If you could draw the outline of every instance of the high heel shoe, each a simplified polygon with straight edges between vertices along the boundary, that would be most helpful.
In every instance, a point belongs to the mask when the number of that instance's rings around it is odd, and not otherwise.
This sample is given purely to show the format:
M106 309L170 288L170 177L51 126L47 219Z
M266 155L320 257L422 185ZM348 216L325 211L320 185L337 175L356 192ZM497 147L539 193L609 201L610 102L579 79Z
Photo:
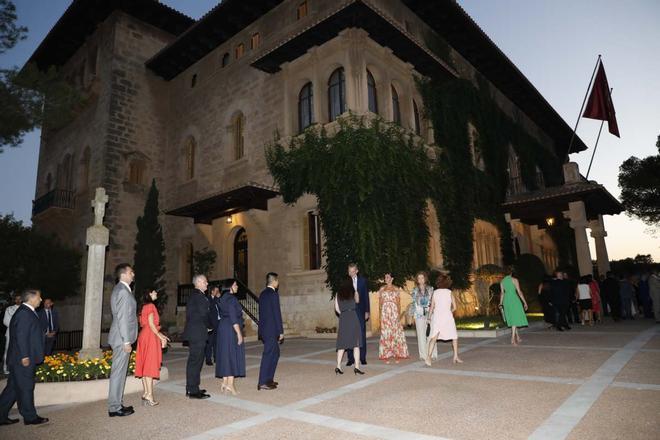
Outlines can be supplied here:
M341 375L339 374L343 375L345 373L339 368L335 368L335 370L334 370L336 375Z
M354 368L353 370L355 375L363 375L366 373L357 368Z
M154 401L152 396L150 399L148 395L147 397L143 398L143 405L146 406L151 406L151 407L159 405L159 402Z
M226 386L225 389L229 394L230 392L232 396L235 396L239 394L235 389L233 386Z
M221 388L220 391L221 393L225 393L226 392L228 387L224 384L221 384Z

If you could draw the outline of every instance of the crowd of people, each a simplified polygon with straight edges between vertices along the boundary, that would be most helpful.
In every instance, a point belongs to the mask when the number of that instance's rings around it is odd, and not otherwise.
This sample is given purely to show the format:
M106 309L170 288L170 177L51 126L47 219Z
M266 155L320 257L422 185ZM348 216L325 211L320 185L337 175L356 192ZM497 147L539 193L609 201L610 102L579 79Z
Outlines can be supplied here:
M189 350L186 368L186 395L192 399L206 399L211 395L199 387L202 364L215 365L215 376L220 379L220 393L238 395L235 378L246 377L243 311L237 297L239 283L232 278L210 287L205 274L193 276L194 289L187 300L185 327L182 336ZM162 352L170 340L161 330L157 303L158 293L154 288L141 293L141 308L138 314L136 297L131 288L136 274L130 264L120 264L116 269L117 283L113 289L110 301L112 318L108 341L113 353L108 396L108 413L111 418L134 414L134 407L122 404L130 356L136 343L135 376L141 378L143 387L142 402L146 407L160 404L154 397L154 381L160 378ZM546 322L558 331L571 330L570 324L593 325L609 314L615 321L634 318L639 315L660 321L660 276L657 272L639 277L616 277L611 272L598 282L590 275L573 281L563 271L558 271L543 281L537 289ZM384 282L377 292L379 309L380 334L378 358L388 364L410 358L403 323L404 315L414 318L419 358L429 366L437 359L437 341L451 341L454 363L463 363L458 354L458 334L454 317L456 303L451 290L452 282L448 275L440 274L431 288L426 272L416 274L410 307L402 312L401 297L407 292L395 284L393 273L383 275ZM25 425L46 423L49 419L38 416L34 404L34 373L37 365L53 350L59 328L59 316L51 299L42 300L40 290L26 289L5 312L2 319L7 328L4 367L9 379L0 397L0 426L17 423L18 419L9 418L9 411L16 401ZM345 353L355 375L364 375L367 363L366 324L371 314L368 283L359 273L358 264L351 263L332 303L338 319L335 375L345 374L341 364ZM278 274L271 272L266 275L266 287L259 296L258 336L263 344L257 391L278 389L275 376L284 334L280 305ZM528 325L526 314L528 305L517 278L510 272L501 280L499 306L506 325L511 328L511 344L518 345L522 340L517 329Z
M604 316L610 316L615 322L623 319L632 320L638 317L653 318L660 323L660 275L657 271L636 276L628 275L618 277L611 271L597 281L592 275L583 276L576 280L571 279L566 272L556 271L552 277L546 277L539 286L538 293L545 320L551 328L561 331L572 329L570 324L593 325L602 322Z

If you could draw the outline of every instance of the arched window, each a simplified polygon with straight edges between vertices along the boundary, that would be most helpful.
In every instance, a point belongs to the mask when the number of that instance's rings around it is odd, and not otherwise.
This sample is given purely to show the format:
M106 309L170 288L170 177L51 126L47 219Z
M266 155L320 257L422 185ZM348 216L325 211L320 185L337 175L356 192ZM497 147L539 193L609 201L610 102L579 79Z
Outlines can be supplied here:
M301 132L313 123L314 119L313 108L313 87L311 82L307 82L302 88L298 97L298 114L299 132Z
M57 178L57 189L69 190L73 190L73 169L72 162L73 160L71 154L66 154L62 162L58 167Z
M378 114L378 107L377 94L376 83L373 76L369 70L367 70L368 99L368 107L369 111L374 112L372 113Z
M230 57L229 53L224 53L221 60L221 67L226 67L229 63Z
M196 147L196 143L195 138L191 136L186 140L185 149L186 161L185 176L186 180L192 180L195 176L195 165Z
M393 85L391 86L392 100L393 118L393 122L400 125L401 123L401 118L399 98L398 94L394 86Z
M235 49L235 58L238 59L239 59L244 55L245 47L243 43L241 43L237 45Z
M48 173L45 183L46 188L46 192L50 192L53 188L53 178L51 173Z
M297 19L299 20L304 17L307 16L308 12L308 8L307 1L305 0L298 5L297 10Z
M238 160L244 157L244 129L245 119L242 113L240 113L234 118L233 125L234 149L234 159Z
M83 154L80 163L81 168L80 169L80 183L79 187L82 189L87 189L89 185L90 158L90 151L89 147L86 147L83 152Z
M421 135L421 131L420 116L417 104L416 103L414 99L413 101L413 106L414 122L414 126L415 134L419 136Z
M252 50L257 49L260 45L260 34L258 33L256 33L252 35L250 45Z
M328 82L328 94L329 120L331 121L335 120L338 116L345 112L345 81L344 70L341 66L333 72Z

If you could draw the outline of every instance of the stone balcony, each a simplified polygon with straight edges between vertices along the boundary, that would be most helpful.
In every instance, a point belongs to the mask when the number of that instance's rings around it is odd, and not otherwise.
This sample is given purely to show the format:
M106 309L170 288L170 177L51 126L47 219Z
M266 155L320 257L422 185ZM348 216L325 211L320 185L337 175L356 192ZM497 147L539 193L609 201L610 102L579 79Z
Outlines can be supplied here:
M57 189L51 191L33 201L32 216L34 217L42 213L51 208L57 208L71 210L75 209L75 192L71 190Z

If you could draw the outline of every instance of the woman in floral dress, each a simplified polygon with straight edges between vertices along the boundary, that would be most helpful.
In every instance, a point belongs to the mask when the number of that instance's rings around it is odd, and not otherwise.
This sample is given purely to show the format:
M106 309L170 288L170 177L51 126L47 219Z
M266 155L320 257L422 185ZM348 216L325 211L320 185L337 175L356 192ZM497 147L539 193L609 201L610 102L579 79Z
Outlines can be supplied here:
M385 361L388 365L393 358L397 364L400 359L405 359L409 358L409 354L404 332L400 320L400 300L401 290L397 287L393 285L393 278L391 273L385 273L385 284L379 291L380 319L381 332L379 346L379 359Z

